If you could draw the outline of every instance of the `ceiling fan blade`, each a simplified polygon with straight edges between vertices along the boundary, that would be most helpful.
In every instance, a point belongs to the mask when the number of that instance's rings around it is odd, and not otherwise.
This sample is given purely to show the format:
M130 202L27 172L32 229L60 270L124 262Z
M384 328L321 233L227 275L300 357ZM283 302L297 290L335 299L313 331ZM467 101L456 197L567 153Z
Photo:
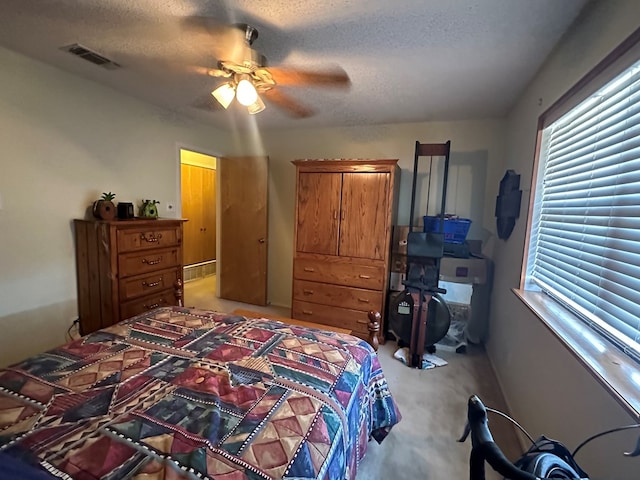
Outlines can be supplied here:
M229 78L232 74L229 72L218 69L212 68L206 68L203 70L199 70L198 73L205 73L205 74L213 77L224 78Z
M262 93L267 99L269 101L286 112L290 116L294 118L306 118L312 116L315 112L310 108L305 106L289 96L283 93L278 88L272 88Z
M311 85L333 87L349 87L351 82L347 73L340 67L324 70L307 70L295 68L279 67L270 67L266 68L278 85Z
M227 34L232 30L237 30L225 22L216 19L210 16L202 16L195 15L191 16L182 17L180 21L182 30L212 35L222 35Z
M245 40L245 34L241 29L236 26L224 23L210 17L196 16L189 16L182 19L181 24L181 28L190 35L195 36L208 46L215 57L220 60L233 60L237 58L241 58L244 51L247 47Z

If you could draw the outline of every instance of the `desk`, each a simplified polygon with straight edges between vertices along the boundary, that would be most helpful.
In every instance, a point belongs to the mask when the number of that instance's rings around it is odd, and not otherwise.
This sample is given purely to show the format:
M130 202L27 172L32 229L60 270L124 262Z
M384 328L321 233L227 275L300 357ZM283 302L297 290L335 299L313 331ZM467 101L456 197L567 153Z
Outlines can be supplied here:
M440 287L447 289L448 293L442 297L449 303L467 304L470 309L470 313L465 331L467 339L473 343L482 343L487 339L488 329L490 298L491 294L493 265L490 259L473 257L468 259L449 257L443 257L441 261L440 276ZM471 293L466 295L457 290L471 290ZM461 289L456 289L455 284L467 285ZM447 284L451 284L448 289Z

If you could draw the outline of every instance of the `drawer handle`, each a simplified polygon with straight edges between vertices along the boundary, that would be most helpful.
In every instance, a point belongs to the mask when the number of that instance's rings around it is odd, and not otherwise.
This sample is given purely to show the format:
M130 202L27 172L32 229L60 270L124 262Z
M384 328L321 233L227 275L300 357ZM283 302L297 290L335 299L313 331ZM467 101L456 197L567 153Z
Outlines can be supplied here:
M364 303L370 303L369 299L362 298L358 298L358 301Z
M154 235L153 233L149 234L148 238L145 234L146 233L141 233L140 235L140 239L147 242L152 243L158 242L162 237L162 233L158 233Z
M149 305L144 304L143 307L149 310L156 308L162 305L167 303L166 300L163 299L156 303Z
M311 295L315 292L313 290L309 289L304 289L303 292L305 295Z
M313 272L316 270L312 267L304 267L304 271L307 272Z
M155 260L148 260L147 258L143 258L142 261L143 264L151 265L155 265L161 263L162 261L162 255Z
M371 276L369 275L360 274L359 277L359 278L364 279L371 279Z
M142 282L142 286L145 287L149 288L157 286L161 284L162 283L162 279L157 280L159 281L149 283L145 281Z
M310 310L303 310L303 314L307 315L311 315L314 313Z

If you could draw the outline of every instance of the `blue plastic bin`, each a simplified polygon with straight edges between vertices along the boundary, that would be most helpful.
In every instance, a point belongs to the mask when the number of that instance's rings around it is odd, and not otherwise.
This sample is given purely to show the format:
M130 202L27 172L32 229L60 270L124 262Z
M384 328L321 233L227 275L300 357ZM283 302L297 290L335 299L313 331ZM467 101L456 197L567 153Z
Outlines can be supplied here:
M463 244L465 240L471 224L471 220L463 218L444 218L444 239L445 243ZM424 232L433 232L440 233L441 218L437 216L424 216Z

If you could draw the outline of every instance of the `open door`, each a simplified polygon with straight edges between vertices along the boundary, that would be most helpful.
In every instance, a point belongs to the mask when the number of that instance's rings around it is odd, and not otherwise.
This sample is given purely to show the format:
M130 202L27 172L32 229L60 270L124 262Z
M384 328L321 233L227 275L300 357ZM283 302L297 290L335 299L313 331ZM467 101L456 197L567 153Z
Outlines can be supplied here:
M268 213L267 209L268 157L225 157L218 159L217 171L218 175L220 227L219 237L220 245L218 261L218 271L219 293L221 298L258 305L267 305L267 235Z

